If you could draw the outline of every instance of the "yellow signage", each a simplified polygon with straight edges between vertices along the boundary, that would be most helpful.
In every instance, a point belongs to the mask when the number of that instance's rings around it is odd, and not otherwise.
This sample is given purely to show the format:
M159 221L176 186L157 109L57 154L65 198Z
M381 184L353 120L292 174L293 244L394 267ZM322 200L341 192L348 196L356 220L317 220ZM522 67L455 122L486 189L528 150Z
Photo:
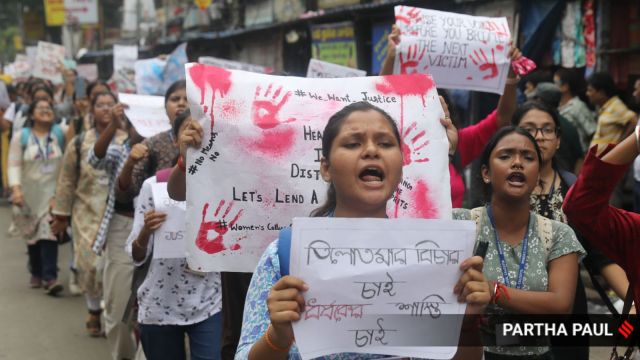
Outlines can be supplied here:
M65 19L65 13L64 0L44 0L45 13L46 17L46 22L47 26L60 26L64 25Z
M212 4L212 0L194 0L196 5L198 6L200 10L204 11L205 10Z

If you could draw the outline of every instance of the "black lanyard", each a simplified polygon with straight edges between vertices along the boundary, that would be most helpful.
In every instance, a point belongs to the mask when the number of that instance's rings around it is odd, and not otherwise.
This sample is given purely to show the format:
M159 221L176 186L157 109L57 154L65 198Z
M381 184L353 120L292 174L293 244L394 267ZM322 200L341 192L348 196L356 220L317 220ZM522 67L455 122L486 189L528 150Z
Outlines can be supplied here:
M38 154L36 158L36 161L39 157L40 158L45 161L49 159L50 151L50 130L46 137L45 150L43 151L37 136L32 132L32 137L38 148Z

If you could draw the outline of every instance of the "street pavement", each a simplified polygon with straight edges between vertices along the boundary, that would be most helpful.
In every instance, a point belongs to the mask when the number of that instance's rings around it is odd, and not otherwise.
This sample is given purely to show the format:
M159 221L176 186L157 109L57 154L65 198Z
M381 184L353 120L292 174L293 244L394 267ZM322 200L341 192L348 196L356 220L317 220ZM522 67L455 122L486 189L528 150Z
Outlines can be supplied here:
M66 288L61 296L55 298L45 295L42 289L30 289L28 285L29 277L27 266L26 244L21 239L8 236L7 232L11 217L10 207L4 201L0 206L0 360L24 359L29 360L55 360L59 359L72 360L106 360L110 358L106 338L90 338L85 331L86 310L83 296L70 296L68 289L68 266L71 255L70 244L60 245L58 265L60 269L59 278ZM607 359L611 349L591 347L590 359Z
M62 245L59 249L59 278L66 288L58 298L47 296L42 289L29 289L29 276L27 265L26 243L21 239L8 236L7 232L11 217L10 206L3 202L0 206L0 360L53 360L57 359L74 360L106 360L110 358L106 338L90 338L85 331L86 309L83 296L71 296L68 291L68 266L71 255L71 249L69 244Z

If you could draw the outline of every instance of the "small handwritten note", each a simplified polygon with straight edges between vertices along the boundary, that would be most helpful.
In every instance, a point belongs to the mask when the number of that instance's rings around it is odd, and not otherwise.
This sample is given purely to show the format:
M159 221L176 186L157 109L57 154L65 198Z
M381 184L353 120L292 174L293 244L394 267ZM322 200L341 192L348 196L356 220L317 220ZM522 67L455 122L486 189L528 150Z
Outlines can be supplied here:
M450 359L455 353L461 327L462 316L442 316L464 314L467 305L457 303L453 288L461 275L459 264L471 255L475 237L475 223L468 221L405 219L294 218L293 223L290 274L304 280L311 288L304 294L306 305L300 320L293 325L297 345L304 360L330 354L348 352L440 359Z
M160 96L140 95L120 93L119 98L122 103L129 107L124 112L134 126L137 132L142 136L146 138L150 137L167 130L171 129L171 125L164 106L164 98Z
M170 258L185 258L186 254L185 204L185 202L180 202L170 199L167 190L167 183L158 183L153 185L152 189L155 207L156 211L161 212L166 214L166 220L159 229L154 232L153 259Z
M401 29L402 39L396 50L396 59L394 65L394 73L404 74L419 73L430 73L441 88L464 89L497 93L502 94L509 67L509 60L507 56L510 47L511 35L506 18L479 17L462 14L417 8L408 6L395 6L396 25Z

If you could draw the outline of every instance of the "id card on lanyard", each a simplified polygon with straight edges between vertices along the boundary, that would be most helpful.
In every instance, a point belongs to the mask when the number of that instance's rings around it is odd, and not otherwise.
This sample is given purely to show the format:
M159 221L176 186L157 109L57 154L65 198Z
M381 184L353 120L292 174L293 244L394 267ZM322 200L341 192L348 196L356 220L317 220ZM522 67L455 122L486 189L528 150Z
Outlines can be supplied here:
M35 160L41 160L43 163L40 168L41 174L50 174L54 172L56 168L56 165L48 161L51 154L52 153L50 143L51 140L50 135L50 131L46 137L45 149L43 150L39 140L32 132L33 139L36 145L37 145L38 153Z

